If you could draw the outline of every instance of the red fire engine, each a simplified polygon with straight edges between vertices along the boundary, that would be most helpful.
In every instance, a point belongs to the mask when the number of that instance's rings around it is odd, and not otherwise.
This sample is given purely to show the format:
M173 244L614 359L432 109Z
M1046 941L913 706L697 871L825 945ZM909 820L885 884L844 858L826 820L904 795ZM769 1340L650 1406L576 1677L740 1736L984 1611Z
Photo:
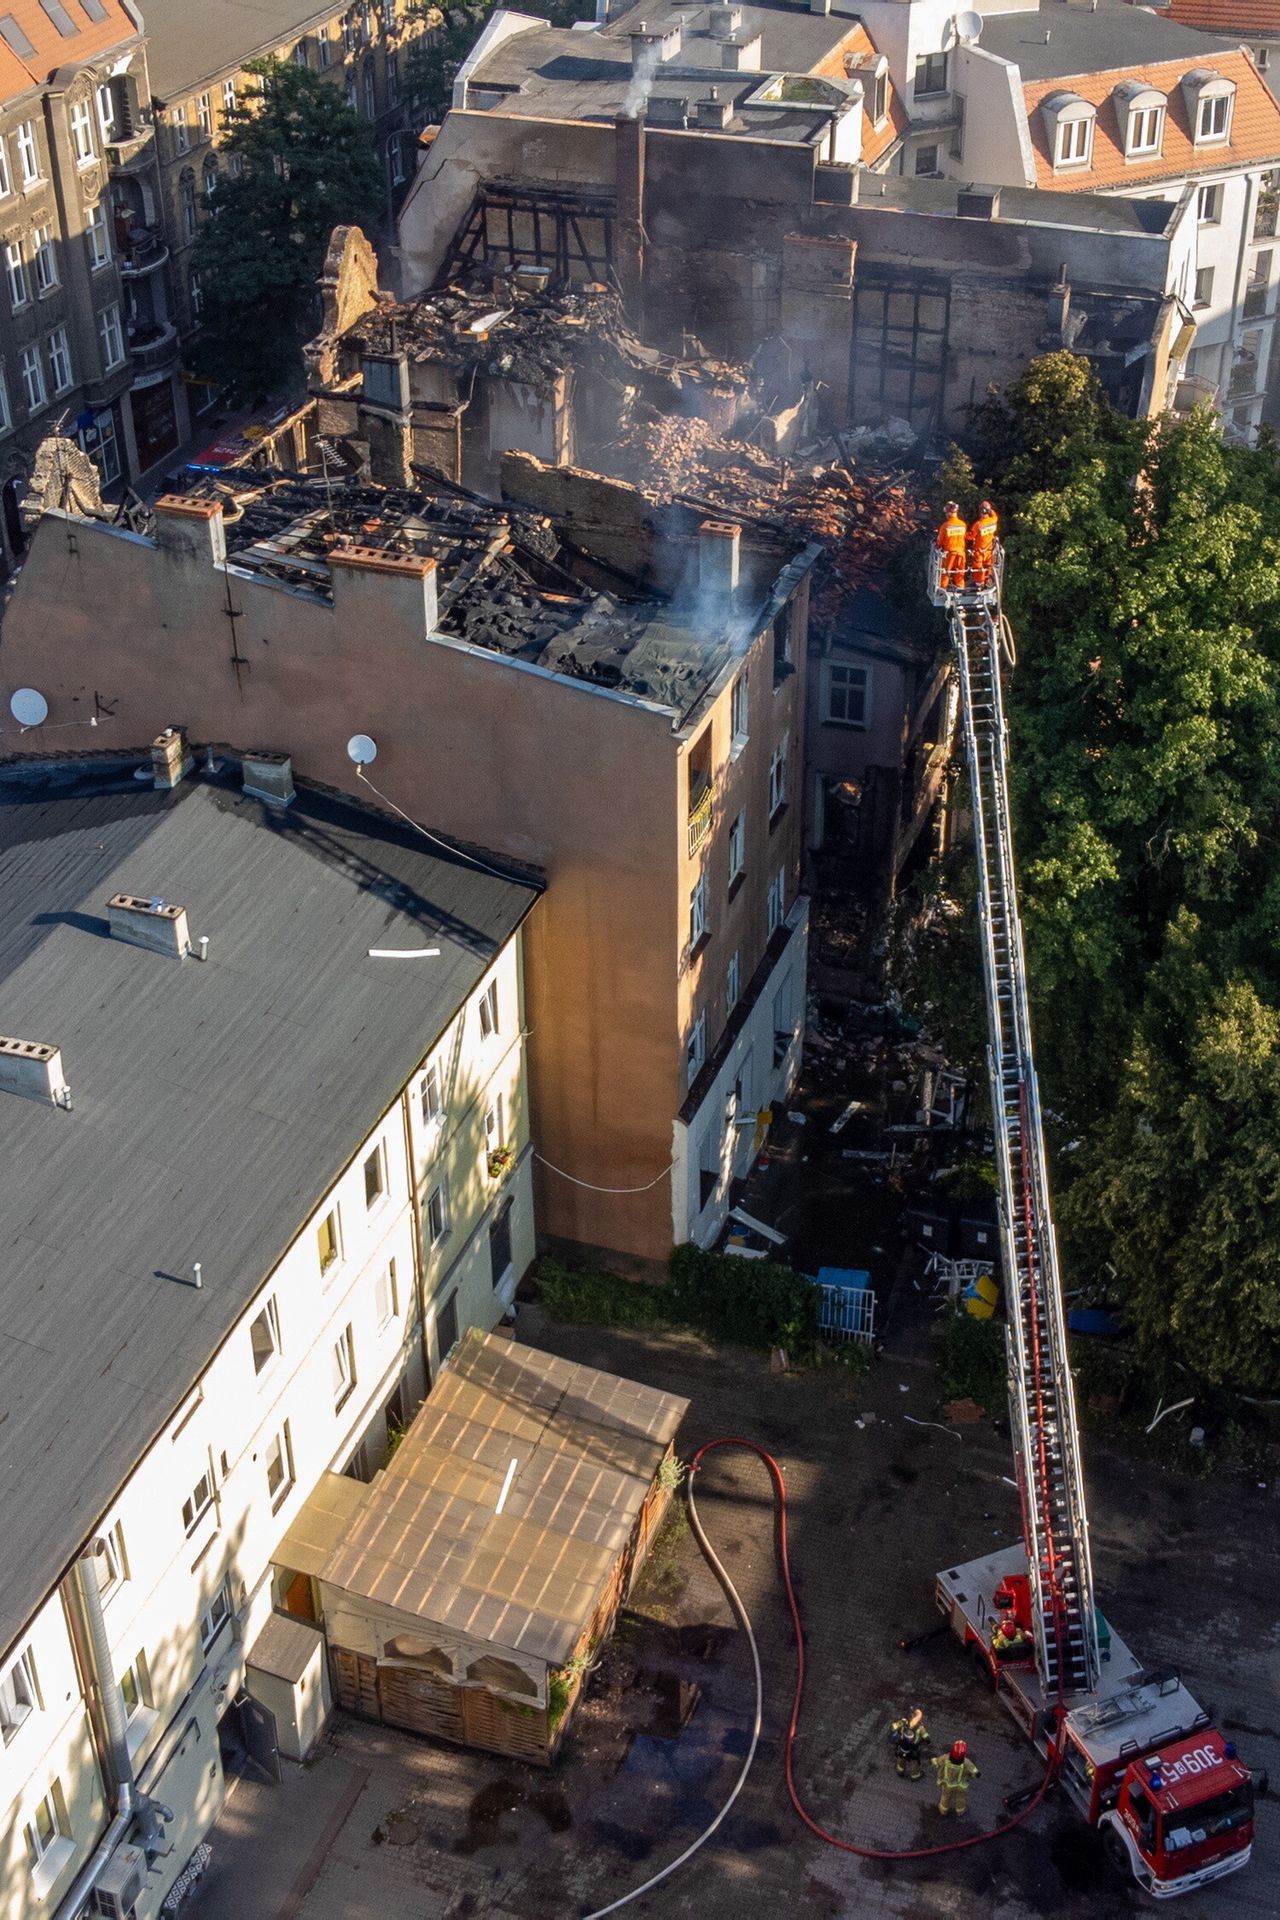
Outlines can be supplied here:
M1254 1778L1173 1671L1146 1672L1095 1608L1081 1458L1028 1005L1008 792L1007 744L999 657L1012 649L1000 606L1004 552L998 547L981 586L946 576L936 547L930 563L929 598L947 610L958 679L973 812L989 1043L988 1056L1004 1264L1009 1400L1025 1544L940 1572L934 1593L940 1611L1084 1817L1099 1828L1112 1862L1158 1899L1188 1892L1248 1864L1253 1838ZM1000 1633L1007 1618L1021 1631Z

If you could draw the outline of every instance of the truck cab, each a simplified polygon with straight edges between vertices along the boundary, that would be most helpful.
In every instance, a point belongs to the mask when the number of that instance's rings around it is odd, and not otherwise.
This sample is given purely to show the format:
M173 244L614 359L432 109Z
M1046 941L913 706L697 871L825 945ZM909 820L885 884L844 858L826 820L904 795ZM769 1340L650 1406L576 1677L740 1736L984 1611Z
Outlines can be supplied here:
M1254 1796L1251 1773L1217 1731L1205 1730L1131 1763L1124 1773L1114 1808L1100 1822L1109 1857L1155 1898L1168 1898L1190 1891L1248 1864L1253 1838Z

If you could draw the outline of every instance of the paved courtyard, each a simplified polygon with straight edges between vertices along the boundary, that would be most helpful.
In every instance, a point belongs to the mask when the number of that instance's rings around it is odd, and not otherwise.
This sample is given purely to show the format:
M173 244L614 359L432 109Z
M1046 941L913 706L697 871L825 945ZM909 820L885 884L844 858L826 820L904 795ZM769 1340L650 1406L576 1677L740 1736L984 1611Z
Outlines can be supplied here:
M683 1849L722 1801L739 1767L753 1697L746 1648L688 1530L677 1525L661 1545L552 1773L449 1749L339 1716L316 1758L275 1788L240 1782L213 1836L214 1864L187 1909L193 1920L456 1920L578 1920L637 1884ZM712 1350L691 1336L615 1333L552 1324L522 1309L521 1338L690 1396L682 1456L715 1434L737 1433L766 1445L785 1467L791 1509L792 1554L812 1664L796 1772L813 1814L840 1835L889 1847L927 1846L960 1829L936 1816L927 1787L899 1783L890 1765L884 1729L902 1705L925 1704L936 1744L964 1733L982 1766L965 1831L995 1820L1003 1792L1036 1779L1034 1760L947 1637L904 1655L896 1640L931 1623L931 1577L937 1566L1016 1536L1007 1440L988 1422L954 1431L931 1426L936 1391L920 1323L906 1325L865 1383L835 1373L773 1375L759 1356ZM966 1852L893 1865L852 1859L807 1835L787 1805L780 1752L793 1675L792 1646L772 1552L773 1515L764 1470L745 1454L718 1454L699 1478L700 1512L757 1625L768 1686L764 1738L748 1788L714 1842L687 1869L632 1910L662 1919L784 1915L1027 1920L1035 1914L1107 1920L1147 1905L1103 1873L1092 1836L1055 1794L1010 1836ZM1244 1482L1192 1484L1089 1447L1097 1574L1103 1604L1152 1665L1175 1664L1252 1762L1280 1777L1280 1561L1275 1490ZM1274 1916L1280 1873L1280 1813L1264 1801L1251 1870L1177 1906L1182 1920Z

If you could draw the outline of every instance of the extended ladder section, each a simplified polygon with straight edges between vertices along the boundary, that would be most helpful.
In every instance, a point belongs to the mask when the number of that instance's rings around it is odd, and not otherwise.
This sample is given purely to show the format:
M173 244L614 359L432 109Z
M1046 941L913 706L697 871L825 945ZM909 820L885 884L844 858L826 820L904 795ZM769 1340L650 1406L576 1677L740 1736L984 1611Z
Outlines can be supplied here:
M947 608L957 667L974 819L983 959L990 1039L988 1058L1000 1188L1006 1295L1009 1386L1039 1672L1046 1695L1053 1699L1094 1690L1099 1660L1082 1470L1028 1005L1008 792L1007 734L1002 704L999 657L1001 635L998 590L956 592L940 587L935 556L930 597Z

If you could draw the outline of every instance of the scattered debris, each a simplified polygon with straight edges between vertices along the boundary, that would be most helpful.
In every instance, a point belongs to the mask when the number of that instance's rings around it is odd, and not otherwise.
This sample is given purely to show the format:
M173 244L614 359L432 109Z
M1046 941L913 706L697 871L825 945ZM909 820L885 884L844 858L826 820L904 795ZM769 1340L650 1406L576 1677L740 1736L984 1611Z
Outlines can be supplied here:
M967 1397L950 1401L944 1405L943 1410L947 1420L956 1425L977 1423L984 1417L985 1409L972 1399Z

